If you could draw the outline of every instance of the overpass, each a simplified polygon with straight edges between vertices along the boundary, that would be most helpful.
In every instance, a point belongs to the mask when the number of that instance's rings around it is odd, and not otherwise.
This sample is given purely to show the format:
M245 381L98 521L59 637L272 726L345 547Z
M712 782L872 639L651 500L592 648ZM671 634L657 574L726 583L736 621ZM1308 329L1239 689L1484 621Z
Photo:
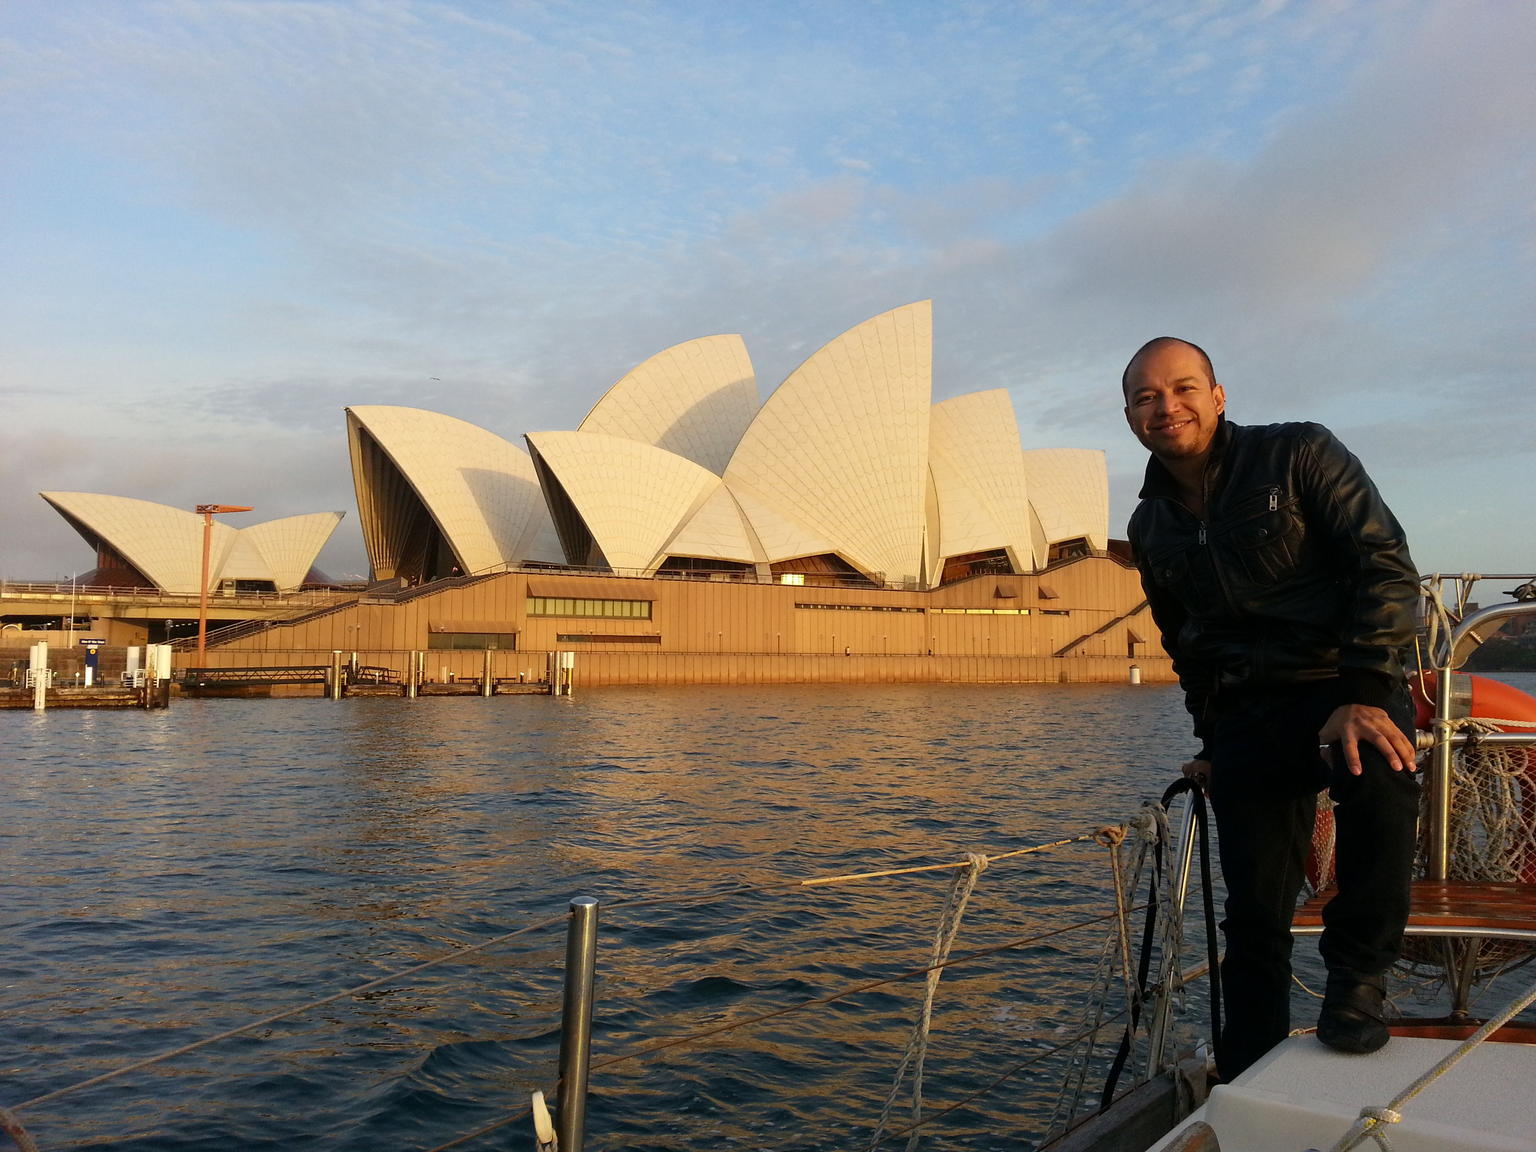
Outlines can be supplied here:
M111 587L78 585L67 582L25 582L0 580L0 625L20 624L26 629L60 630L68 618L90 617L92 621L119 622L135 630L143 629L157 639L169 639L165 634L169 622L197 621L200 598L195 594L175 594L144 587ZM207 616L210 627L235 621L284 619L347 599L355 599L359 592L355 590L309 590L289 593L218 591L209 594ZM73 631L82 631L87 625L77 625ZM43 622L53 620L53 628ZM128 641L110 638L115 643Z

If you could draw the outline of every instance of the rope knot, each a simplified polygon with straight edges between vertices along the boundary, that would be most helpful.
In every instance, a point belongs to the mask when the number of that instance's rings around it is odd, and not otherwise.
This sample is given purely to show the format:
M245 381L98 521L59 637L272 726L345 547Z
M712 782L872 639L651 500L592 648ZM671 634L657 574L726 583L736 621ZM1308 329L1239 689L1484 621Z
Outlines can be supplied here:
M1361 1110L1360 1119L1370 1121L1379 1124L1389 1124L1401 1122L1402 1118L1401 1114L1388 1107L1368 1107Z
M983 853L967 851L966 856L968 865L977 877L988 868L990 862L990 857Z
M1149 844L1159 843L1160 822L1152 807L1144 806L1132 819L1131 824L1142 841Z
M1098 829L1093 835L1094 841L1108 847L1115 847L1120 845L1125 841L1127 834L1127 828L1123 824L1113 826L1104 826Z

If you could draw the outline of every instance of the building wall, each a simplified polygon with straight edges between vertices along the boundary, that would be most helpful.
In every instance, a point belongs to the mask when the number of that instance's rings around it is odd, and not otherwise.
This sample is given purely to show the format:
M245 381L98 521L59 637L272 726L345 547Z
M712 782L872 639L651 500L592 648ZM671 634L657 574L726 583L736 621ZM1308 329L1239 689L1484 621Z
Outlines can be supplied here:
M514 572L472 582L427 588L401 603L358 603L294 625L276 625L207 651L208 666L233 667L328 663L332 651L357 652L360 663L403 670L410 651L425 650L429 679L481 676L483 651L432 649L433 634L515 633L514 647L493 652L493 676L542 678L547 651L575 650L581 683L1009 680L1123 679L1134 661L1149 679L1170 676L1134 571L1109 558L1089 556L1036 575L978 577L928 593L705 580ZM529 597L651 601L651 618L529 615Z

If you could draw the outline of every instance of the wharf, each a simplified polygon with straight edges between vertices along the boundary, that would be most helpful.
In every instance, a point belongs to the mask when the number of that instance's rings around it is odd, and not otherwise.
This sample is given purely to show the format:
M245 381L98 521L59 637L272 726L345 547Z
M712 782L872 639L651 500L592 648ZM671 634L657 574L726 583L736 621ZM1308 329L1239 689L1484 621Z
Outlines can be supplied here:
M45 703L47 708L146 708L145 688L93 687L57 687L47 690ZM33 689L27 688L0 688L0 709L33 709L35 702Z
M239 680L224 678L217 681L177 682L176 694L191 699L310 698L332 696L331 686L322 680L311 681ZM409 694L406 686L398 682L343 682L340 698L406 698ZM421 697L481 697L485 695L478 680L458 680L451 682L424 682L417 687L417 695ZM528 695L552 695L548 681L523 682L500 680L493 683L491 696ZM27 707L32 698L27 695Z

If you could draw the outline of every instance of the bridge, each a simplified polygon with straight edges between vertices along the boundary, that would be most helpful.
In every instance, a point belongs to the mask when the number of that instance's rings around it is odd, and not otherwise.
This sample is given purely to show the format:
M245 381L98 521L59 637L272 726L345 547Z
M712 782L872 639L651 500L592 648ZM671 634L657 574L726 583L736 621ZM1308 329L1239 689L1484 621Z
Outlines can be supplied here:
M199 613L199 595L168 593L153 588L76 585L68 582L24 582L0 580L0 621L56 617L61 620L73 616L151 623L173 620L195 620ZM287 593L257 593L219 590L209 594L207 616L209 623L259 619L268 620L282 619L357 596L357 591L316 590Z

